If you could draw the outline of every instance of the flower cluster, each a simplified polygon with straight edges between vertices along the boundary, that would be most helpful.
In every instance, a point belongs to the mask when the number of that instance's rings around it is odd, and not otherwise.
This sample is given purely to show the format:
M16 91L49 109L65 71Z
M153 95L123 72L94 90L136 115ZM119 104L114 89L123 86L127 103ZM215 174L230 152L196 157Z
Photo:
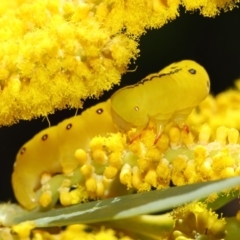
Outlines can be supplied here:
M99 97L104 90L108 90L115 84L119 83L122 74L126 72L128 64L137 57L139 50L137 49L139 36L149 28L158 28L177 17L179 5L184 5L188 11L199 9L204 16L215 16L222 9L227 10L233 8L238 1L220 0L216 1L188 0L181 1L143 0L133 0L127 1L121 0L83 1L38 0L34 1L20 0L2 1L0 8L0 125L9 125L21 119L28 120L38 116L46 116L55 110L70 107L80 108L83 100L89 97Z
M207 209L206 205L200 203L194 203L175 209L171 214L175 221L175 225L170 235L167 239L172 240L185 239L183 240L194 239L204 239L208 240L215 239L225 239L226 235L226 230L225 228L226 222L223 218L219 219L218 218L217 214L212 211Z
M10 9L0 17L0 60L0 108L1 124L10 124L20 119L28 119L41 115L46 116L57 108L72 107L78 108L82 106L80 99L85 99L93 96L97 97L105 90L109 90L112 86L120 81L121 74L125 72L130 60L135 58L138 53L137 42L121 32L122 25L111 28L106 24L104 19L108 19L108 15L114 14L110 3L80 3L73 1L60 1L56 0L46 1L23 2L17 9Z
M107 137L96 137L91 140L88 152L81 149L76 150L75 156L79 162L79 167L70 175L61 175L62 179L60 186L51 187L54 183L54 177L48 181L42 181L44 183L39 191L40 200L39 200L41 207L46 207L51 204L56 195L60 194L60 201L62 205L67 206L91 199L100 199L127 194L130 192L138 192L149 191L153 189L160 189L168 187L172 184L178 186L195 183L226 178L240 175L240 163L238 158L240 151L239 138L239 134L236 129L224 127L218 127L216 134L215 141L209 142L211 135L209 126L204 124L198 133L190 130L188 131L169 124L161 136L156 144L154 144L156 134L155 129L150 127L143 131L139 137L132 140L131 137L133 130L128 132L128 136L120 133L112 134ZM213 201L217 196L213 196L209 201Z

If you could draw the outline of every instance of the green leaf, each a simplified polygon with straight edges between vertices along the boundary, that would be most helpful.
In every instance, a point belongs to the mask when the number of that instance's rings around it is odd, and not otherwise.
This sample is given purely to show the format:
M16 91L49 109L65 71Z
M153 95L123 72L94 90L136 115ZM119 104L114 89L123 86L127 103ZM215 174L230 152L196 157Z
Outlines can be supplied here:
M11 224L16 224L28 220L33 220L37 227L63 226L78 223L92 223L132 217L140 215L165 211L170 210L181 205L194 201L197 201L202 199L213 193L218 193L224 190L234 188L240 186L240 177L235 177L226 179L189 185L178 187L173 187L162 190L158 190L142 193L134 194L118 197L102 200L85 203L63 208L53 209L46 212L27 212L18 216L14 216Z

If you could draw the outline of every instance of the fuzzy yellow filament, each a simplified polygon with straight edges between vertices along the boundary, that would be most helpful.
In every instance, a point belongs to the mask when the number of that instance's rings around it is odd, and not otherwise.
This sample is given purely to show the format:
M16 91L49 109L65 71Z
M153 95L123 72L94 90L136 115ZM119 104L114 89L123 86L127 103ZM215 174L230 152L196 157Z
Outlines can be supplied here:
M132 0L128 1L122 0L82 1L40 0L33 1L20 0L1 1L0 8L0 125L9 125L21 119L31 119L38 116L46 116L55 110L70 107L78 108L82 106L82 101L88 97L99 97L104 90L108 90L115 84L119 83L122 74L126 72L128 64L138 56L138 38L149 28L158 28L177 17L179 5L183 5L186 9L191 11L199 9L204 16L215 16L222 9L227 10L233 8L238 1L220 0L216 1L188 0L179 1L147 0Z

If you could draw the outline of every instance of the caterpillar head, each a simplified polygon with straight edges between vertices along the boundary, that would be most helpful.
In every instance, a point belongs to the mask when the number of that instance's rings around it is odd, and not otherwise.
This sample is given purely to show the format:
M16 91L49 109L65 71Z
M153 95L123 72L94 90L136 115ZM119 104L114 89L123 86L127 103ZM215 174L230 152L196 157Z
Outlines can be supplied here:
M191 85L197 90L198 88L198 95L202 95L203 100L206 96L207 96L210 90L210 80L207 72L204 67L201 66L201 65L194 61L190 60L184 60L182 61L173 63L161 70L159 73L168 75L169 73L173 73L172 77L176 79L181 83L180 87L184 88L183 87L185 83L189 85L189 89L191 89Z
M210 88L210 83L208 75L205 69L197 63L191 60L182 60L184 61L174 63L166 67L157 73L151 74L135 85L128 86L119 90L111 96L112 108L111 107L113 121L120 129L127 130L132 127L142 128L148 124L149 120L152 120L162 125L173 119L178 118L185 119L192 110L195 107L208 95Z

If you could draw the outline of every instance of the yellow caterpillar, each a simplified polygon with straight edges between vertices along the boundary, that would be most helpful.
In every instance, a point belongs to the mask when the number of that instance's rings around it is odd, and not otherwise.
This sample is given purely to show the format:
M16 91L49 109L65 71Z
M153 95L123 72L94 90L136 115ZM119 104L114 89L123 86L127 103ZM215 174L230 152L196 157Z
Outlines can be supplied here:
M38 205L36 194L36 190L40 187L40 180L43 173L48 173L52 175L59 173L71 173L79 164L74 156L75 152L79 147L87 151L88 144L93 137L97 135L105 135L110 132L117 132L114 123L121 129L128 130L135 126L139 132L151 121L156 124L158 137L161 132L164 125L171 121L182 124L195 106L196 106L209 94L210 84L208 75L204 68L194 61L189 60L185 60L180 62L172 64L157 73L149 75L138 83L121 89L112 95L111 100L99 104L83 112L82 114L63 121L56 126L51 127L44 130L35 135L32 139L22 146L17 155L12 176L12 183L14 192L17 199L21 205L28 209L32 209Z
M119 128L126 131L133 127L137 128L138 133L147 126L150 121L156 124L157 130L157 138L161 133L163 128L170 120L180 125L184 123L187 117L191 112L201 101L205 99L209 92L210 88L210 84L209 77L205 69L197 63L191 60L182 60L184 61L173 63L157 73L151 74L136 84L122 88L113 94L111 98L111 108L113 120Z
M32 209L38 205L35 191L39 188L41 176L44 173L48 173L52 175L59 173L68 173L74 170L79 164L74 156L76 149L81 148L87 151L88 144L93 137L97 135L105 135L110 132L117 132L113 124L110 111L110 100L109 100L84 111L81 115L70 118L63 121L56 126L50 127L36 134L32 139L22 146L17 154L14 166L14 171L12 175L12 184L15 195L21 205L28 209Z

